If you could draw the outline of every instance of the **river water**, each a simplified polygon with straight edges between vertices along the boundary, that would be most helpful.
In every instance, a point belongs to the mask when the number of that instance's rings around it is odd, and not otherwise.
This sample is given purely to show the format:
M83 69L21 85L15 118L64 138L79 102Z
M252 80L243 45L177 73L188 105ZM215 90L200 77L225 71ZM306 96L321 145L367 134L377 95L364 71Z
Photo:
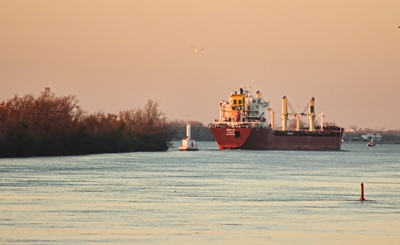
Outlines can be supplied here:
M175 148L165 152L149 152L61 157L47 157L0 159L0 244L364 244L400 244L400 145L379 145L370 148L362 144L343 144L340 152L322 152L219 150L214 142L198 142L200 148L199 152L180 152ZM361 183L364 183L366 201L360 201Z

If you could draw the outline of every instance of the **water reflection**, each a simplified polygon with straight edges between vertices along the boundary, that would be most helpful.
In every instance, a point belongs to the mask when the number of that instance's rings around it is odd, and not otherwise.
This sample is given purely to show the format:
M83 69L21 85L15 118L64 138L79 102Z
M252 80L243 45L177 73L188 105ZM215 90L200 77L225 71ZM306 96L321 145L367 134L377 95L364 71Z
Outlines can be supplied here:
M175 149L165 152L90 155L86 156L9 159L0 159L0 188L2 195L0 202L0 242L6 244L89 244L93 243L126 244L306 244L314 243L335 244L341 243L354 244L399 244L396 227L400 227L400 170L400 151L397 145L382 145L373 149L358 145L343 145L344 151L336 152L225 151L217 151L215 143L199 142L200 152L180 152ZM361 181L365 184L365 202L359 202Z

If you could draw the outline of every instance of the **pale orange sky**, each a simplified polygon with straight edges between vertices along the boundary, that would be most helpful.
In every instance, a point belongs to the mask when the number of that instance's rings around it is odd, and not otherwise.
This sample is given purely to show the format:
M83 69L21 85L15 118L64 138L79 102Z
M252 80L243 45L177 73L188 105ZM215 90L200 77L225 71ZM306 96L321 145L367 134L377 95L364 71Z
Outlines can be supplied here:
M77 95L82 107L90 113L100 111L111 113L143 106L149 98L158 101L169 119L197 120L207 124L219 116L219 100L228 98L230 92L246 87L254 92L259 90L277 113L275 123L280 126L281 99L285 94L297 112L301 112L312 96L316 98L316 113L324 112L326 121L332 121L346 128L352 125L380 129L400 129L400 1L385 0L279 1L274 0L246 1L223 0L199 1L172 0L168 1L127 1L75 0L42 1L0 0L0 101L10 99L13 95L38 94L47 86L58 95ZM192 45L205 50L193 53Z

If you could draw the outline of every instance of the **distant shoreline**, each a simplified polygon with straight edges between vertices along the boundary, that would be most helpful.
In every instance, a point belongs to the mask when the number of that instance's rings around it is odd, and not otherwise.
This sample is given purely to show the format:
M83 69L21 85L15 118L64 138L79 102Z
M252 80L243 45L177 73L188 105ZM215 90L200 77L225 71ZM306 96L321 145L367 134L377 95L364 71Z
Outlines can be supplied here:
M342 143L349 144L365 144L369 142L367 141L361 142L349 141L345 141ZM395 145L396 144L400 144L400 142L373 142L378 145L383 144L391 144Z

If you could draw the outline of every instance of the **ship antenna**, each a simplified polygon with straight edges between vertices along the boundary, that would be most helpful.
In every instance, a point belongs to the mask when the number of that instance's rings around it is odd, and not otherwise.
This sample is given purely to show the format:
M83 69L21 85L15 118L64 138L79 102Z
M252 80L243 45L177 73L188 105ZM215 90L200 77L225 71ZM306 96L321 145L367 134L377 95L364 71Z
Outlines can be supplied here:
M262 93L261 96L262 100L266 102L265 98L264 100Z

